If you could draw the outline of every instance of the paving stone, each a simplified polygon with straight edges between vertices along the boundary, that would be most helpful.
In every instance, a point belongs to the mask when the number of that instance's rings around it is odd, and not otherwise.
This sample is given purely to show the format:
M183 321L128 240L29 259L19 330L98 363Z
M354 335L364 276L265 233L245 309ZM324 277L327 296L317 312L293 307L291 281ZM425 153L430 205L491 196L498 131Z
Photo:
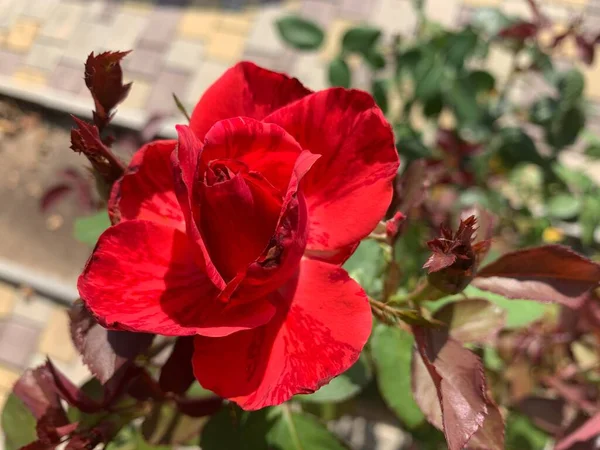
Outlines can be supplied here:
M48 81L49 73L43 70L25 66L15 71L12 77L15 83L26 86L31 87L40 87L46 85Z
M81 63L77 65L60 62L53 71L49 79L49 86L60 91L70 92L76 94L82 91L85 86L83 75L83 67Z
M190 75L188 72L169 70L163 70L154 83L146 108L149 114L160 113L171 113L177 110L172 95L174 93L182 100L187 91L190 81Z
M5 0L0 0L0 28L11 28L17 20L21 18L23 12L27 6L25 1Z
M139 14L148 14L152 11L155 6L155 2L151 0L127 0L123 2L121 7L122 11Z
M459 0L427 0L425 3L424 12L427 19L438 23L450 28L456 27L456 21L461 7Z
M148 20L146 16L135 14L128 12L120 12L115 15L114 21L111 26L111 32L107 40L107 48L114 50L118 50L122 51L129 50L134 48L138 39L145 27Z
M157 50L164 50L172 39L176 31L177 26L181 17L181 13L180 9L171 7L163 7L161 6L153 10L149 16L146 25L139 38L140 45Z
M240 11L224 11L217 14L217 26L219 30L239 34L245 34L249 32L256 15L255 11L247 10L242 10Z
M49 71L55 70L65 50L58 46L41 42L35 42L32 46L25 60L25 63L30 66Z
M208 60L210 61L205 61L195 73L189 84L188 89L183 97L180 97L182 101L186 102L186 106L194 106L206 89L216 81L230 66L220 62Z
M22 3L27 3L27 7L23 9L22 14L25 16L42 20L47 18L51 15L58 4L60 0L28 0Z
M369 22L371 13L378 7L378 0L364 1L366 0L340 0L339 5L339 16L351 20L364 21Z
M140 78L136 79L129 79L126 81L133 81L133 85L127 97L124 102L119 107L125 109L140 110L145 110L151 90L152 90L152 85L147 81Z
M90 53L104 51L109 49L106 45L107 36L111 34L111 27L105 24L99 23L91 23L87 21L83 21L78 25L73 34L65 51L65 58L79 62L85 61Z
M487 60L486 62L487 70L495 74L499 85L503 85L506 79L511 66L512 59L512 55L508 50L501 49L496 46L492 46L489 51Z
M212 33L206 44L206 57L224 62L233 63L239 61L246 45L246 40L244 36L239 35L227 32L217 31Z
M343 19L335 19L328 27L324 44L319 53L322 60L328 62L339 54L341 50L341 41L344 33L356 23Z
M20 376L20 373L11 368L0 365L0 391L5 392L10 391Z
M301 16L321 25L322 27L326 27L336 16L339 8L337 3L325 0L304 0L301 5L300 12ZM343 15L346 19L346 14Z
M22 63L26 55L18 54L4 50L0 49L0 75L9 76L13 74Z
M42 353L48 354L51 358L55 358L65 362L71 362L76 356L76 352L71 341L69 327L69 319L65 308L55 307L48 319L46 326L41 335L38 350Z
M16 292L15 287L4 282L0 282L0 318L5 317L11 313L17 300L17 296Z
M411 35L414 31L417 21L417 17L411 2L400 0L380 0L377 7L373 13L371 19L373 24L380 27L386 33L390 35L399 33L403 35Z
M200 65L203 59L205 51L203 43L195 40L176 40L172 42L165 59L166 66L170 68L192 71L196 70Z
M306 86L314 90L320 90L328 87L327 78L327 72L324 64L316 54L304 54L298 56L291 68L290 73L297 78Z
M126 71L130 71L137 74L141 74L149 77L152 76L156 76L161 69L163 64L164 55L163 52L154 49L136 48L124 61L124 68Z
M586 82L585 86L586 92L586 96L588 96L595 100L600 100L600 64L596 63L593 67L583 67L584 74Z
M178 24L177 30L178 36L179 36L185 39L204 39L210 36L218 27L220 16L216 9L208 8L206 9L193 9L183 12Z
M40 32L42 36L52 39L66 40L70 39L76 28L84 16L85 9L85 5L81 3L67 2L63 1L56 6L46 20Z
M9 31L6 37L5 45L9 50L21 52L27 52L32 45L38 31L39 25L38 21L34 19L20 18Z
M16 316L34 322L41 324L45 324L52 312L52 303L42 297L35 295L29 298L24 296L25 295L18 294L13 313Z
M0 323L0 362L15 368L23 369L27 367L30 359L34 353L37 346L40 330L35 322L15 317L11 317Z
M284 50L284 45L281 39L278 35L274 26L277 19L287 13L278 5L270 5L261 8L257 13L254 24L251 28L247 41L247 46L258 50L270 53L275 53Z
M479 7L498 7L502 2L502 0L463 0L464 5L468 6Z

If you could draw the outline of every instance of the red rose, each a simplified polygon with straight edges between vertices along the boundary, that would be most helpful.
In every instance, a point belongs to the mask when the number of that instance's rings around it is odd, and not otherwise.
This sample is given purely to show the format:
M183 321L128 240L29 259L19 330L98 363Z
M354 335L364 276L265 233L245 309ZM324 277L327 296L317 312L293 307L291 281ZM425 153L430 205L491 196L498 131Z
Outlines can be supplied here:
M136 153L125 176L114 186L109 209L114 225L102 235L77 285L83 301L105 327L175 336L196 335L193 362L196 377L203 386L249 410L283 402L295 394L313 392L355 363L371 331L371 316L367 296L340 266L383 217L392 197L392 181L399 166L391 129L369 94L353 90L333 89L312 93L295 80L244 62L227 71L202 97L192 115L190 126L178 126L179 140L151 142Z

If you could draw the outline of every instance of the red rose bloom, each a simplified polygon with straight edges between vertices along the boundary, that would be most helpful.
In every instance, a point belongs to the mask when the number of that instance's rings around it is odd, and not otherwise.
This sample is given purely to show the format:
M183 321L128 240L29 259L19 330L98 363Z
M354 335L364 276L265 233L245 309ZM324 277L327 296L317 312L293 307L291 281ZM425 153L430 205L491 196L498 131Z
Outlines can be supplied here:
M82 298L104 327L174 336L195 335L194 372L201 385L247 409L256 409L283 402L296 393L311 393L355 363L371 331L371 316L367 296L340 266L383 217L392 197L392 181L399 165L392 132L370 95L355 90L333 89L312 93L295 79L242 62L226 72L202 97L192 115L190 126L178 126L179 140L151 142L136 153L125 176L113 188L109 209L114 225L102 235L77 285Z

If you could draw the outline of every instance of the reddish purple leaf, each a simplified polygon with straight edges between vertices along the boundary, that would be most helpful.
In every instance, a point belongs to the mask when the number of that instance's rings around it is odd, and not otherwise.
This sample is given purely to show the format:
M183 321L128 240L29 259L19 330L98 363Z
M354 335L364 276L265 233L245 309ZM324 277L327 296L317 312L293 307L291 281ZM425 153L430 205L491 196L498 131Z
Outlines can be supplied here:
M177 408L184 414L191 417L202 417L213 414L220 410L222 406L222 399L216 396L214 397L197 399L195 398L180 398L176 400Z
M46 370L51 374L56 391L61 398L84 413L93 413L102 409L102 405L92 399L85 394L63 374L55 367L49 359L48 359L45 366Z
M126 369L130 366L137 355L149 347L155 335L141 333L107 330L98 323L80 300L73 304L69 313L71 321L71 335L75 346L83 358L83 362L89 367L91 371L102 383L107 383L110 379L112 383L118 384L118 379L126 374Z
M579 34L576 34L575 37L576 46L579 58L587 65L592 65L594 61L595 57L595 44L593 41L589 41L583 36Z
M521 41L523 41L536 35L540 27L537 24L525 21L521 21L503 29L499 32L499 36L503 38L514 39Z
M418 327L413 328L418 350L413 354L412 371L413 396L430 423L444 432L450 450L461 450L468 444L474 443L474 448L490 450L504 450L504 424L497 406L489 397L482 362L476 355L448 336L446 331L442 331Z
M448 154L459 157L466 156L476 152L482 148L481 144L470 143L464 140L453 130L439 128L437 132L437 145Z
M520 298L549 303L556 302L572 308L579 308L590 296L592 291L600 281L600 265L595 263L563 246L555 245L547 245L508 253L479 271L472 283L477 288L493 292L509 298Z
M523 414L530 418L535 425L541 429L551 434L555 435L562 429L565 417L565 403L563 399L557 398L546 398L535 396L529 396L519 401L516 405L516 409Z
M84 450L93 449L100 444L109 442L119 430L120 426L110 421L106 421L97 425L93 428L89 430L84 430L76 433L70 440L64 450Z
M159 385L164 392L172 392L179 395L184 394L195 380L191 361L194 352L193 337L181 337L177 339L170 356L163 367L159 379Z
M86 156L94 168L110 185L124 174L125 167L121 161L119 161L111 151L102 141L97 127L79 119L73 115L72 117L78 127L71 130L71 149Z
M71 190L71 186L65 183L61 183L52 187L44 193L40 202L40 207L42 212L46 212L53 206L66 196Z
M569 450L573 445L593 439L597 439L600 435L600 413L598 413L592 417L580 427L564 438L559 441L556 445L555 450Z
M123 75L120 61L130 52L106 52L96 55L92 52L88 57L85 66L85 82L93 97L95 104L94 121L99 130L103 130L112 118L113 109L127 97L131 87L131 83L123 85Z
M436 312L433 317L443 323L447 324L450 337L462 343L479 343L484 344L494 342L500 330L504 327L506 318L506 311L494 304L484 299L469 299L453 302L445 305Z

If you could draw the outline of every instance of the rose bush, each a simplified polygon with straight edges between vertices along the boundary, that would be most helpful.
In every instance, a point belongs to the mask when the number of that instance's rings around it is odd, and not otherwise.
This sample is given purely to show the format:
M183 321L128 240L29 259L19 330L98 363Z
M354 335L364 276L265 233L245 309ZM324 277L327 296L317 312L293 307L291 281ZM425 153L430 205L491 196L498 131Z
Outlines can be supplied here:
M341 266L384 215L392 197L392 185L399 163L391 128L369 94L338 88L313 93L295 79L259 68L251 63L241 63L230 69L208 89L195 108L189 126L178 126L178 139L148 143L136 153L124 176L113 186L109 204L112 226L101 236L77 285L82 299L101 324L107 328L172 336L194 336L193 372L202 386L251 410L283 402L295 394L312 392L354 364L370 334L372 318L367 295Z

